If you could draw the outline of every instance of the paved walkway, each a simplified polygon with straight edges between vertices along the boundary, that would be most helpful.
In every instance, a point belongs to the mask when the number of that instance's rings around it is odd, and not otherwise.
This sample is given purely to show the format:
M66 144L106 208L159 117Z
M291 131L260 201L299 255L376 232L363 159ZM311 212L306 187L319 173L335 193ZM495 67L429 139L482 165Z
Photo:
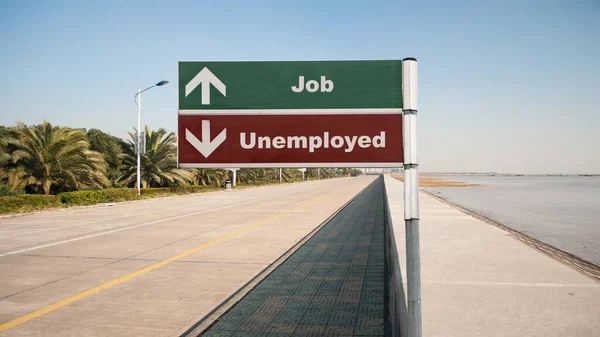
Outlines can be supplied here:
M384 321L386 304L384 298L384 280L385 268L384 243L383 179L378 179L302 246L205 331L200 336L236 337L261 336L384 336Z
M420 197L421 214L420 233L423 336L431 337L502 336L532 336L547 337L580 336L585 337L600 336L600 283L511 237L507 232L469 216L421 192ZM386 184L402 273L406 277L406 256L404 252L403 186L401 182L385 175Z

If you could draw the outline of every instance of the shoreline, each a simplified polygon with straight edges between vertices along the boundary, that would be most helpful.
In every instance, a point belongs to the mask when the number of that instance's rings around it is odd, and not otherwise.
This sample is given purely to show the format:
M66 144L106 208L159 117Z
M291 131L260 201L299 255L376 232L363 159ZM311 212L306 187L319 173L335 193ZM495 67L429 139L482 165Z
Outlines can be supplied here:
M419 187L455 187L459 188L466 187L488 187L487 185L481 184L467 183L465 182L449 180L445 178L441 177L432 177L420 175L419 180ZM392 174L393 178L402 182L404 182L404 177L401 175Z
M425 190L421 189L419 190L435 199L448 205L466 214L487 224L492 225L505 231L512 237L530 247L535 249L552 258L566 265L599 282L600 282L600 266L579 257L571 253L562 250L532 237L479 213L461 206L452 202L447 199Z

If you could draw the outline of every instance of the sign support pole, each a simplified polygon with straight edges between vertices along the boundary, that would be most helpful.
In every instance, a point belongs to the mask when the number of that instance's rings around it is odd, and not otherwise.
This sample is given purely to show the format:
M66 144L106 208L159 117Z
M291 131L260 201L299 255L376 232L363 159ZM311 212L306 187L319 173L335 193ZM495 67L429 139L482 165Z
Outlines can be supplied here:
M239 168L227 168L227 170L232 172L232 176L233 180L232 185L234 187L236 187L237 177L237 170L239 170Z
M419 181L417 147L417 122L418 98L417 60L413 58L405 58L402 63L403 116L404 176L404 210L406 242L407 276L408 322L408 337L422 337L421 300L419 229Z
M140 132L141 126L141 89L138 89L138 99L137 104L138 102L137 136L136 142L137 148L137 162L136 175L136 179L137 195L141 195L140 181L140 177L141 155L141 143L140 136L141 130Z

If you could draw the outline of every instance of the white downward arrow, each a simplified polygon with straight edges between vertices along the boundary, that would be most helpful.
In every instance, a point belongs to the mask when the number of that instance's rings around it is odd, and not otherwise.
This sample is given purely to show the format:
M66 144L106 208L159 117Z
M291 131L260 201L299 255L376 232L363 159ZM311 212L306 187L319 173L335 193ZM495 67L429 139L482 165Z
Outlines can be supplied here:
M202 91L201 93L202 97L201 101L202 105L210 105L210 87L211 83L223 96L226 96L226 88L225 84L214 75L208 68L204 67L185 87L185 95L186 97L197 87L202 83Z
M202 141L198 140L199 139L186 128L186 140L192 145L206 158L212 154L216 149L219 146L226 140L226 128L224 128L215 139L211 141L210 132L210 121L206 120L202 120Z

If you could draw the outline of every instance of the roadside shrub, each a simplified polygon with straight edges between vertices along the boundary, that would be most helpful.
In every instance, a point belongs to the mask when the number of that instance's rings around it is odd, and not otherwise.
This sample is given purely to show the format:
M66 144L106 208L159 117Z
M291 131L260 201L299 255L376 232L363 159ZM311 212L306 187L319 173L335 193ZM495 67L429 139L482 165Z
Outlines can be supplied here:
M176 186L174 187L152 188L141 189L141 194L143 198L161 197L166 196L181 195L186 194L206 192L211 191L215 191L220 189L219 187L209 186Z
M8 196L0 196L0 213L21 213L56 207L61 207L61 202L59 196L49 195L38 195L28 194L30 195Z
M59 194L60 200L63 203L69 205L90 205L100 203L107 202L107 198L105 194L103 194L101 190L84 190L82 191L64 192Z
M149 198L165 196L173 195L176 193L172 192L171 192L170 188L146 188L141 190L141 196L144 198Z
M268 180L266 181L257 181L246 183L238 183L236 187L243 188L262 186L264 186L275 185L280 184L279 180ZM290 183L301 182L304 180L301 178L295 178L288 180L290 181L283 180L283 184Z
M196 185L198 186L179 186L171 187L170 190L175 193L179 194L194 193L199 193L203 192L220 190L222 188L210 185L206 186L200 185Z
M118 202L134 200L138 199L137 190L129 188L110 188L112 189L98 190L88 190L82 191L66 192L59 194L62 202L68 205L91 205L99 203Z
M248 187L261 186L265 186L277 184L280 184L279 180L270 180L266 181L257 181L246 183L239 183L235 186L238 187ZM286 181L283 182L286 183Z
M117 202L135 200L139 198L137 194L137 190L133 188L111 188L100 191L106 195L106 202Z
M16 195L16 193L12 192L9 186L5 184L1 184L0 182L0 196L12 196Z
M0 196L0 214L7 213L21 213L51 208L62 207L92 205L100 203L117 202L188 194L222 190L222 187L208 186L198 186L179 186L159 188L147 188L141 190L141 199L137 194L136 188L112 188L101 190L85 190L68 192L64 192L57 195L48 195L26 194L14 196ZM237 184L241 188L246 188L256 186L279 184L278 180L271 181L261 181L244 184ZM302 181L300 178L293 181Z

